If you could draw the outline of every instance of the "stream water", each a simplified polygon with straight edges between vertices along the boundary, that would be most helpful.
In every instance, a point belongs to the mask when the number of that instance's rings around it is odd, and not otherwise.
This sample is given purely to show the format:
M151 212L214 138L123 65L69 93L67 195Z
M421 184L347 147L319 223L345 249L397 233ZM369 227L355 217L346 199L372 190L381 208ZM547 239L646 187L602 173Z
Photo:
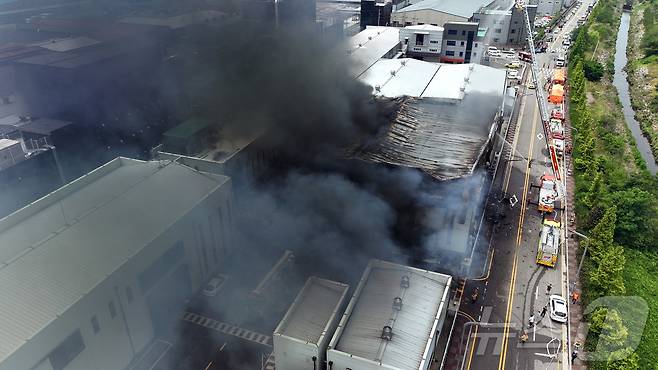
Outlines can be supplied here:
M628 40L630 17L630 13L623 12L616 42L616 49L614 61L614 68L615 72L613 82L618 92L622 107L625 120L636 142L637 147L643 159L644 159L651 174L655 175L658 169L658 166L652 153L649 142L642 132L639 124L635 118L634 111L631 105L628 81L627 80L627 73L623 70L628 61L626 51Z

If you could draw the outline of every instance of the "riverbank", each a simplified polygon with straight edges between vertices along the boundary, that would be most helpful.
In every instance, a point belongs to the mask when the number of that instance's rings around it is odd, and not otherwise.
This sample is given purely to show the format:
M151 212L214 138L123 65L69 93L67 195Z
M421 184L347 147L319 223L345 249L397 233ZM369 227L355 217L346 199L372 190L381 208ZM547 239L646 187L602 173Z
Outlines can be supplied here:
M642 131L649 141L654 156L658 158L658 55L646 56L646 51L642 44L647 34L646 26L656 23L652 13L658 12L658 6L649 2L636 4L631 15L631 26L627 51L628 61L627 71L632 105L635 112L635 118L640 124ZM651 34L647 37L655 37Z

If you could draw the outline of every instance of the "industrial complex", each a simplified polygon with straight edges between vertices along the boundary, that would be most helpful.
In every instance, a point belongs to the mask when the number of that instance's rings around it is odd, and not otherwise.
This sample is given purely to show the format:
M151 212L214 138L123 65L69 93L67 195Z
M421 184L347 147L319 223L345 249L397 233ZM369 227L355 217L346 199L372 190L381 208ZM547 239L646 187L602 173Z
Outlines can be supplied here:
M484 299L507 293L492 269L497 242L507 246L512 227L508 215L524 215L533 186L526 192L535 139L547 143L536 204L541 220L528 216L540 235L529 237L534 261L550 269L545 278L558 288L566 247L558 213L566 207L561 179L569 153L565 117L566 72L549 59L540 70L533 42L535 20L553 18L578 5L566 1L446 0L288 0L192 1L188 4L98 3L34 0L30 6L10 1L0 7L0 370L376 370L452 370L471 365L479 322L488 328ZM496 318L506 339L529 329L506 324L537 310L531 305ZM521 122L543 119L549 103L551 115L538 131L520 128ZM537 343L555 343L558 334L545 330ZM566 357L563 338L551 360ZM529 154L516 150L520 143L530 145ZM288 65L302 66L295 77Z

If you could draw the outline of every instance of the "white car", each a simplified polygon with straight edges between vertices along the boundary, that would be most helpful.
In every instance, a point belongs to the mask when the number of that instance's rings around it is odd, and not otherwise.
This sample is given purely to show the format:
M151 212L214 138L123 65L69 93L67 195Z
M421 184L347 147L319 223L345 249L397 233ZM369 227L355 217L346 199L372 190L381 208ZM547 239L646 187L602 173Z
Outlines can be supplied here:
M567 306L565 299L558 295L551 295L549 301L550 314L550 318L555 321L563 323L566 323L568 319Z
M565 39L562 41L562 45L567 46L567 47L571 45L569 44L571 44L569 39Z
M202 294L209 297L215 296L216 294L221 288L227 280L227 275L220 274L210 280L204 287Z
M517 70L509 69L507 71L507 78L510 79L519 79L520 77L519 73Z
M497 57L501 57L502 55L500 51L495 47L488 47L487 52L489 56Z

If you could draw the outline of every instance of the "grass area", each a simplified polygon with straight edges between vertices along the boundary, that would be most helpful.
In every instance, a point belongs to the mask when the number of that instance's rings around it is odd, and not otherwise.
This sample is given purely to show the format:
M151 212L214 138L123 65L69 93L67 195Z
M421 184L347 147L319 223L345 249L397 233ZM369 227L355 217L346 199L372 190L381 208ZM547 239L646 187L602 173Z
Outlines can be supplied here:
M639 356L641 369L658 369L658 352L657 348L658 338L658 278L658 254L646 253L630 249L625 250L626 263L626 267L624 271L624 278L628 295L636 295L641 297L647 301L650 310L647 324L644 331L643 337L637 352Z

